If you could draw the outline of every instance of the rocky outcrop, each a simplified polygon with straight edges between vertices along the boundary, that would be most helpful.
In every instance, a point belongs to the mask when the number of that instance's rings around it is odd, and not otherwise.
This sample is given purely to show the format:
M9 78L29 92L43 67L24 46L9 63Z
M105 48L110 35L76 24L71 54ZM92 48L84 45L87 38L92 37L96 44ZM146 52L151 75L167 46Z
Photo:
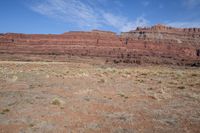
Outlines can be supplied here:
M122 36L129 37L135 40L141 40L154 42L171 43L176 43L186 45L197 46L197 48L200 44L200 28L195 28L181 29L169 27L167 27L163 25L158 25L148 28L138 28L134 31L133 31L122 33Z
M128 32L122 33L120 37L124 40L126 40L126 44L132 49L143 50L147 52L151 53L150 56L154 55L158 57L165 58L169 58L177 60L187 61L191 60L195 60L198 62L200 55L199 57L200 41L200 28L190 28L184 29L168 27L160 24L155 26L142 28L137 28L136 30Z
M146 28L138 28L133 31L122 33L119 36L112 32L95 30L88 32L76 31L78 32L67 32L63 34L16 34L12 33L0 34L0 54L21 54L25 55L29 54L34 55L53 55L57 56L62 55L78 56L101 57L108 61L113 61L114 63L118 63L122 62L127 63L154 63L161 64L159 63L172 64L191 64L198 63L200 59L200 29L194 28L185 29L181 29L169 27L162 25L157 25L152 27Z

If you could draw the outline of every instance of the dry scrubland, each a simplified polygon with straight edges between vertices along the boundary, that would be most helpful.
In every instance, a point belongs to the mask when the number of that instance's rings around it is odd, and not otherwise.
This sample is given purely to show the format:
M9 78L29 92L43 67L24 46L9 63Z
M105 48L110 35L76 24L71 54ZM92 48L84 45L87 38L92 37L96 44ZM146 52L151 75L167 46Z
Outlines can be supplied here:
M120 66L116 67L101 65L95 65L83 63L64 63L32 62L28 63L22 62L0 62L0 133L12 133L16 132L25 133L34 132L38 133L73 132L108 132L123 133L132 132L136 133L143 132L179 132L196 133L200 132L200 68L169 67L165 66L136 66L128 67Z

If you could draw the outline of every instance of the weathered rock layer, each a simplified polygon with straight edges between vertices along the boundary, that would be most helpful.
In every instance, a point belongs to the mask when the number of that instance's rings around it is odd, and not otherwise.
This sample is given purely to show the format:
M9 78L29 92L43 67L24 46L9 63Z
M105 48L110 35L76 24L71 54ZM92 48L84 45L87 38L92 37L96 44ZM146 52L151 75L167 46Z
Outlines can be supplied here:
M200 60L200 28L195 28L179 29L165 26L161 25L157 25L149 28L138 28L133 31L122 33L119 35L114 34L116 33L95 30L90 32L67 32L63 34L18 34L12 33L0 34L0 55L5 54L21 54L25 55L29 54L34 55L53 55L57 56L62 55L78 56L101 57L108 61L113 61L116 63L124 62L125 63L154 63L177 64L196 65Z

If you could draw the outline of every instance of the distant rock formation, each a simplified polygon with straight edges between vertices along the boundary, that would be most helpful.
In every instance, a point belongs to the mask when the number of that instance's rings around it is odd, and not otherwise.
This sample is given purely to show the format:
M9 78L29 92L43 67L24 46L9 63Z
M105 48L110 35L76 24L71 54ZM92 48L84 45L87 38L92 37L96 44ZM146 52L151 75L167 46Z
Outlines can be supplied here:
M142 40L158 42L169 43L181 43L189 45L198 46L200 42L200 28L187 28L183 29L177 28L167 27L163 25L158 24L158 25L150 27L151 28L139 28L139 27L134 31L133 31L122 33L122 36L130 37L136 40Z
M115 63L139 63L137 64L145 63L168 64L190 65L194 65L200 63L200 28L188 28L182 29L169 27L160 24L150 27L138 28L135 30L128 32L124 32L117 36L114 32L94 30L90 32L77 31L67 32L63 34L18 34L12 33L0 34L0 55L5 54L13 54L17 55L20 54L25 55L29 54L34 55L64 55L77 56L84 57L82 56L95 57L101 57L108 61L112 61Z

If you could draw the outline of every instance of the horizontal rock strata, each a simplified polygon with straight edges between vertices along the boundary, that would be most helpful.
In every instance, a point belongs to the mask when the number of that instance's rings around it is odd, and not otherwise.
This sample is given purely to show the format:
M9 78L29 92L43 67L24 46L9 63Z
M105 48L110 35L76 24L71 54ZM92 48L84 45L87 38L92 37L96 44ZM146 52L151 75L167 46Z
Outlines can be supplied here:
M53 55L57 56L62 55L78 56L82 57L86 56L91 57L101 57L108 61L112 61L115 63L139 63L137 64L146 63L168 64L193 65L197 65L200 60L200 28L195 28L181 29L169 27L162 25L158 25L148 28L137 28L136 30L122 33L119 36L112 32L101 31L95 30L88 32L76 31L78 32L67 32L63 34L18 34L12 33L0 34L0 55L5 54L23 54L25 57L27 54L36 55Z

